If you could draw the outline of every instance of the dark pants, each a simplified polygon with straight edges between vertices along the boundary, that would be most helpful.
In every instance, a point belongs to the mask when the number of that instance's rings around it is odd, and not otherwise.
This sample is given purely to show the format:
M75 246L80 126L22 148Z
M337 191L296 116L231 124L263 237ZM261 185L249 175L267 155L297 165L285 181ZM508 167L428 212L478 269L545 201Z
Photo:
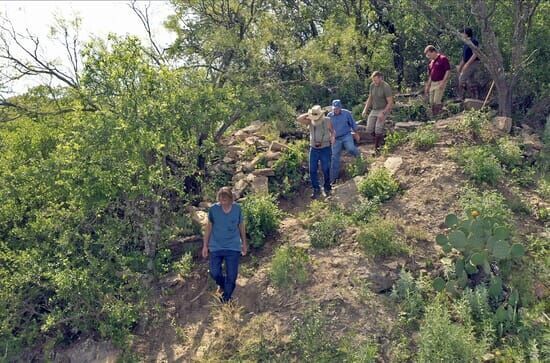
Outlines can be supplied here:
M330 178L331 150L331 146L328 146L324 148L316 148L310 147L309 162L309 166L310 176L312 187L315 191L320 190L320 186L318 178L318 165L320 161L322 171L324 178L324 187L325 191L331 191Z
M237 251L227 250L221 250L210 252L210 274L217 284L223 291L223 301L229 301L236 286L236 282L238 273L239 262L241 253ZM225 259L225 267L226 273L224 274L222 270L222 263Z

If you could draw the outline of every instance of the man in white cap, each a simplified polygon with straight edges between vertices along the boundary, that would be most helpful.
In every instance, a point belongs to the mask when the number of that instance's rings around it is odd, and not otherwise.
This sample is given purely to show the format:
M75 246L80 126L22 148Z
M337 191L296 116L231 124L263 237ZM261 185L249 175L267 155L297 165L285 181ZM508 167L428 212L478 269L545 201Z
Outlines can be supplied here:
M324 111L320 105L315 105L305 113L297 117L298 122L308 126L310 131L309 171L313 192L311 198L316 199L320 196L321 192L318 176L318 164L320 162L324 180L324 191L325 195L329 195L331 191L330 176L331 152L331 145L334 144L335 138L334 130L330 119L324 115Z

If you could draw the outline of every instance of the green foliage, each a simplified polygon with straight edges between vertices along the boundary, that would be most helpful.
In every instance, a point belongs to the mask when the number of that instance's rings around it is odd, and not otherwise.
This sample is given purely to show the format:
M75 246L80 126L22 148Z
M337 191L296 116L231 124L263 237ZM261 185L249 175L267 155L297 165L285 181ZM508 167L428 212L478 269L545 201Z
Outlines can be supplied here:
M424 301L422 297L421 290L411 273L405 270L401 270L399 278L394 285L391 295L392 298L400 304L401 316L407 323L413 322L421 317L424 311Z
M439 138L439 137L433 125L429 125L418 129L409 136L409 137L414 147L420 150L427 150L431 148L435 145Z
M372 218L378 214L380 207L380 202L376 196L374 198L362 201L360 204L356 205L352 213L351 218L357 223L365 223L369 222Z
M334 211L323 217L318 215L316 221L312 223L308 230L308 234L310 238L311 246L318 248L328 248L339 244L343 233L345 232L347 222L344 215L338 211Z
M282 214L273 196L266 194L254 194L247 197L243 204L243 210L245 217L245 224L247 232L250 236L250 245L258 248L264 246L266 236L267 237L278 229Z
M509 168L512 168L521 164L522 162L522 151L518 144L515 141L508 137L503 137L498 140L493 152L501 164Z
M399 106L394 108L392 112L392 117L396 122L405 121L426 121L429 119L425 102L420 99L416 99L418 100L413 100L406 104L399 104Z
M363 175L367 172L368 168L368 160L364 157L361 155L353 159L352 163L348 164L346 167L346 173L350 178L354 178L354 177Z
M538 180L537 187L537 193L543 198L547 200L550 200L550 177L546 177Z
M363 227L358 238L359 243L368 254L385 257L395 255L406 254L408 250L401 237L398 235L395 223L391 222L390 220L379 218L375 218Z
M361 194L370 199L377 198L382 202L392 198L399 191L399 185L397 181L386 168L379 168L370 172L366 178L359 183L358 188Z
M403 144L407 142L408 138L407 139L407 134L404 132L397 131L393 131L391 132L390 132L386 135L384 145L382 149L382 150L385 156L386 155L394 151L398 147Z
M467 132L472 138L477 139L483 136L483 132L485 129L491 122L489 113L484 110L469 110L464 112L464 116L460 123L453 125L453 129L457 132L462 133Z
M501 167L499 162L488 147L484 146L473 146L464 148L458 151L457 159L458 163L462 165L466 174L473 180L478 183L486 183L491 185L495 185L503 175Z
M484 191L480 191L475 188L469 187L465 187L460 195L459 204L463 211L462 218L469 218L472 214L473 211L477 211L480 215L493 220L500 225L509 226L512 220L512 213L508 206L505 198L497 191L486 190Z
M303 249L287 246L282 246L277 249L271 263L269 274L270 279L275 286L279 288L288 288L305 283L309 276L309 257Z
M273 168L275 175L273 179L274 183L270 185L270 189L275 194L288 198L294 195L302 183L304 176L308 173L305 173L304 164L307 158L303 145L303 143L290 144L289 147L283 151L279 159L274 163Z
M326 362L341 361L343 357L343 353L338 348L338 343L329 332L329 323L323 315L322 311L318 309L312 309L307 311L302 318L298 319L294 325L291 337L291 343L293 350L293 356L300 361L311 362Z
M486 350L486 343L482 341L479 343L474 334L472 326L468 322L458 323L453 322L448 311L441 301L437 300L427 307L420 329L419 349L417 359L420 362L472 362L480 360Z
M193 267L193 258L191 253L187 252L178 260L172 263L172 270L179 274L182 278L188 277Z

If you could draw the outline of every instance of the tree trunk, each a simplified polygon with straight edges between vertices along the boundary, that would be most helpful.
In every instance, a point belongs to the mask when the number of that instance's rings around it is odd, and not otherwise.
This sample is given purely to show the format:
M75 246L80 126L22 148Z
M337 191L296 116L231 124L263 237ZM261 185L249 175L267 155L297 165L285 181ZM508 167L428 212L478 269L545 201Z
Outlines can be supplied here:
M497 91L498 107L498 116L512 117L512 88L509 82L505 79L502 78L495 81L495 86Z

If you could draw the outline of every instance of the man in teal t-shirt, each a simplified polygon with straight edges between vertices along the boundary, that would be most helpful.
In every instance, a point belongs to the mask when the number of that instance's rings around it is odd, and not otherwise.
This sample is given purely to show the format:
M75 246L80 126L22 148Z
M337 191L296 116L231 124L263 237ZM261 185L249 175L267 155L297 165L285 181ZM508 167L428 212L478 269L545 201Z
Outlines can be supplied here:
M218 202L211 207L208 214L209 219L204 236L203 242L202 255L205 259L210 253L210 274L217 284L222 295L221 298L222 302L227 302L231 300L232 294L236 286L240 255L246 255L247 251L246 233L243 219L242 210L239 204L233 202L233 195L230 187L222 187L218 193ZM222 264L225 260L225 275L222 269Z

